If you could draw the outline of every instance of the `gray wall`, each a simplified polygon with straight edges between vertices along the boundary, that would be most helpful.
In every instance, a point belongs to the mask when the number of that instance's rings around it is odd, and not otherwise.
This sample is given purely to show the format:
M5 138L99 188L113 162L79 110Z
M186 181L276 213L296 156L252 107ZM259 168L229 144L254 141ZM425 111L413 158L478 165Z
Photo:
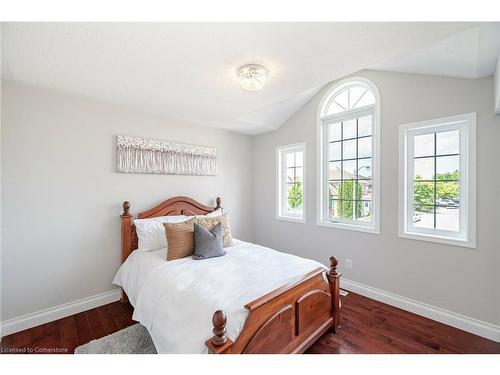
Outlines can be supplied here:
M496 113L500 115L500 53L497 60L497 61L494 78L495 80L495 99Z
M3 320L111 290L111 281L120 264L120 216L122 200L130 200L133 214L149 208L167 198L178 194L189 195L206 204L213 204L216 196L222 196L223 204L230 212L232 229L236 238L250 240L252 231L250 215L251 203L252 138L235 133L190 125L177 121L169 121L110 104L49 90L11 83L3 81L2 104L2 152L3 252L1 289L3 297L2 316ZM116 134L135 135L216 146L218 151L218 177L121 174L115 172L115 138Z
M381 97L381 235L316 226L317 210L317 144L316 119L319 102L326 89L322 91L279 129L273 132L258 136L254 140L254 242L302 256L309 257L325 263L330 255L338 255L343 266L347 257L353 261L353 270L341 269L345 278L494 324L500 323L500 246L499 241L500 219L500 167L500 116L494 116L494 79L470 80L368 71L355 74L372 80L379 89ZM398 238L398 126L405 123L448 116L469 112L478 112L477 165L477 248L473 249ZM307 224L292 223L275 219L276 181L275 146L307 141Z
M1 182L2 176L1 144L2 134L2 120L1 122L2 114L1 104L0 106L0 339L2 336L2 323L1 325L2 319L2 290L1 286L2 282L2 226L2 198L1 200L2 192L2 186ZM2 99L2 86L3 82L1 78L2 78L2 60L0 57L0 104ZM2 28L0 23L0 50L1 52L2 38L1 32Z

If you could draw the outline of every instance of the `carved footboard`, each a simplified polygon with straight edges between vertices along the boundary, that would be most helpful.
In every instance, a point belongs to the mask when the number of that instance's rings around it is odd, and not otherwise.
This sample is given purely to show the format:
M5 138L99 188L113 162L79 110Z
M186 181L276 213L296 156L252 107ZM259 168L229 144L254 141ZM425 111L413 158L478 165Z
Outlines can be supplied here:
M275 290L246 305L249 312L244 328L235 342L226 337L226 317L223 311L216 311L213 316L214 336L205 343L211 352L219 354L242 353L248 354L295 353L302 353L330 328L336 333L340 328L340 299L339 288L340 274L336 273L337 261L335 257L330 257L330 263L331 269L326 273L329 283L324 280L322 267L312 271L298 281Z

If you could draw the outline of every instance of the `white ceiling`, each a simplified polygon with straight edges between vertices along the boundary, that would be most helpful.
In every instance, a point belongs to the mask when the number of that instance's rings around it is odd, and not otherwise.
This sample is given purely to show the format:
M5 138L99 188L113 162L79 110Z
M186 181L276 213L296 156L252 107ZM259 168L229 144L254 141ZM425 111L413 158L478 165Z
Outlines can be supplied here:
M476 77L491 74L491 61L484 63L484 56L489 56L491 45L498 49L498 44L483 40L482 30L486 25L465 23L190 23L2 23L2 77L6 79L65 91L111 102L174 119L251 134L255 134L278 128L299 109L322 87L329 82L360 70L370 68L389 70L455 75L461 77ZM255 93L243 92L235 78L235 68L250 62L260 63L270 70L270 80L262 91ZM463 44L476 46L476 54L472 58ZM430 65L427 51L434 55ZM441 53L440 43L444 43L445 51ZM451 59L455 68L443 67L450 64Z
M451 36L441 41L415 51L405 56L384 63L374 68L381 70L411 73L415 73L476 79L493 75L500 49L500 23L485 23Z

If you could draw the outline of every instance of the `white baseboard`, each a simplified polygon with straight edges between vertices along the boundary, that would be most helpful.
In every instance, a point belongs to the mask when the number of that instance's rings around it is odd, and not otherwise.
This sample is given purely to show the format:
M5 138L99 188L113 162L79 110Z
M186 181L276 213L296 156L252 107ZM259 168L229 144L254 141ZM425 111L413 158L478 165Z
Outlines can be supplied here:
M78 300L74 301L21 316L9 319L1 322L0 332L5 336L46 323L68 316L91 309L119 300L121 296L121 289L115 289L110 291Z
M341 287L353 292L373 299L411 312L425 317L460 329L500 343L500 326L495 325L472 318L421 302L385 291L350 280L341 278Z

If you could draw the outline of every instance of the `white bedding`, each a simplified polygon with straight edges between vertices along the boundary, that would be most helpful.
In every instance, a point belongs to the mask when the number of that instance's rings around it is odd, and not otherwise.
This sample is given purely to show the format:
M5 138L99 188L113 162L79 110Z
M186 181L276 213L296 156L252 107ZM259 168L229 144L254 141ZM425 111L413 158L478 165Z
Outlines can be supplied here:
M194 260L190 257L166 262L166 249L149 252L134 251L120 268L113 282L125 290L134 309L133 319L139 322L147 328L159 353L207 353L205 341L212 336L212 314L219 309L224 310L227 316L227 336L234 340L239 336L248 315L244 305L277 288L295 280L312 270L324 266L318 262L279 252L250 243L234 240L234 246L229 248L225 256L203 260Z

